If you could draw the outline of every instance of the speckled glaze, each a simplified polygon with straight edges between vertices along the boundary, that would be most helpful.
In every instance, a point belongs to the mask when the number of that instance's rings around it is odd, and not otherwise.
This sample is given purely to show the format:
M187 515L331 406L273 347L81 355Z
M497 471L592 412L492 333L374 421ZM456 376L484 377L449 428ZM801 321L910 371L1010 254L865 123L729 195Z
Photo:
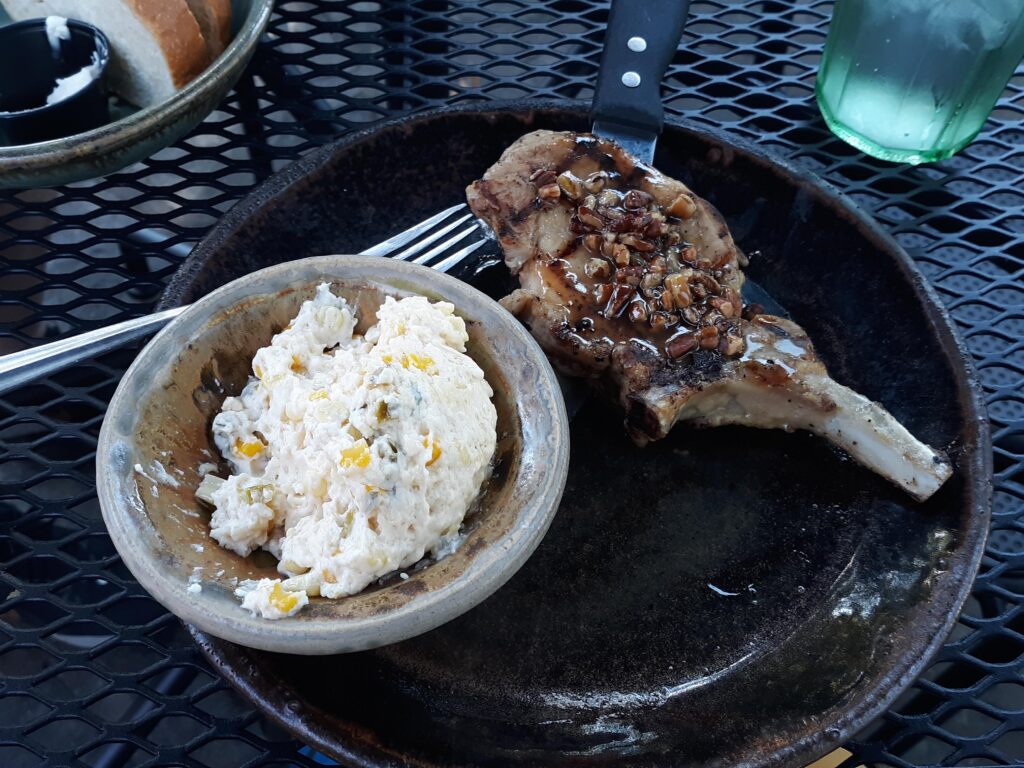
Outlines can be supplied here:
M716 204L752 261L747 274L775 297L808 332L836 379L883 403L919 437L950 452L957 471L944 488L923 506L809 435L735 428L701 431L678 427L667 439L639 450L622 435L621 415L592 399L572 421L572 463L559 513L535 554L505 587L466 615L413 640L331 662L255 652L192 631L214 665L251 700L304 741L349 766L802 766L839 745L887 707L909 685L947 634L966 596L981 557L990 513L991 448L980 388L949 318L904 251L857 207L822 181L733 138L684 124L666 126L654 163ZM536 128L587 129L586 105L488 104L408 117L348 138L294 163L237 205L197 248L164 295L163 307L195 299L234 276L292 257L341 249L354 251L464 198L464 190L522 133ZM461 276L497 297L511 285L503 267L463 271Z
M227 49L198 77L168 100L133 113L98 128L68 137L24 145L0 147L0 188L21 188L53 186L105 175L145 158L174 142L198 125L230 91L247 65L270 18L274 0L232 0L233 20L233 38ZM0 25L8 19L0 9Z
M466 284L423 267L370 257L326 256L273 267L232 282L204 298L160 333L141 353L123 379L108 408L97 450L97 486L104 520L121 557L140 583L169 610L213 635L260 649L303 654L322 654L358 651L408 639L454 618L490 595L524 563L548 529L563 489L568 465L568 429L564 406L554 375L540 348L520 325L494 302ZM495 393L499 440L492 472L465 522L466 538L455 553L435 563L425 561L410 570L406 581L394 576L385 583L339 601L316 598L294 617L272 622L250 616L232 593L239 580L279 576L267 553L244 558L219 547L209 536L209 512L194 496L203 462L221 463L221 476L229 472L211 441L210 425L226 396L240 392L250 374L252 356L293 318L301 305L325 279L359 309L360 331L366 331L385 296L421 295L452 302L468 324L468 353L480 364ZM196 595L185 591L193 574L202 586ZM166 472L175 482L160 481Z

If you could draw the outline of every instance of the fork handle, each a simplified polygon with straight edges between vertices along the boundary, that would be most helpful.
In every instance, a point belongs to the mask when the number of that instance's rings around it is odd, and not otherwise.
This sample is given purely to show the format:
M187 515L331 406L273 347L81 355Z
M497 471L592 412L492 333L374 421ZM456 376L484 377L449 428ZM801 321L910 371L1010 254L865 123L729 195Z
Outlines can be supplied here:
M182 306L126 321L0 357L0 394L29 384L38 379L84 360L117 348L133 340L145 337L154 333L184 311L188 306Z

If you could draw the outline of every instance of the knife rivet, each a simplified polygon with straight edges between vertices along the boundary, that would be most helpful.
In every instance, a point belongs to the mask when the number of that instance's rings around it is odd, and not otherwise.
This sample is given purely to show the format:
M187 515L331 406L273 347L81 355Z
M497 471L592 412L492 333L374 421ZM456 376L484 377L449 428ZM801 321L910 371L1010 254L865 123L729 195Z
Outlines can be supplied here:
M647 45L646 41L643 37L633 36L627 42L627 46L631 51L638 52L642 52L646 50Z
M636 71L627 71L622 76L621 80L624 85L630 88L634 88L639 86L641 82L641 77Z

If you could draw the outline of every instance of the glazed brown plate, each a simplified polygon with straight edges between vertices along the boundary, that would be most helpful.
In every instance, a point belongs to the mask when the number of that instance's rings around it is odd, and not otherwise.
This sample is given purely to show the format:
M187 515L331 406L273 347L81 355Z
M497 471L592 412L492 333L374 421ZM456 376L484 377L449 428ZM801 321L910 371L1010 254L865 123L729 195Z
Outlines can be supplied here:
M835 190L740 142L685 125L672 125L661 138L654 164L717 205L752 262L747 271L805 327L835 379L881 402L919 438L950 453L957 471L941 491L921 505L811 436L735 428L699 431L679 427L667 440L637 450L623 434L620 415L591 399L572 421L572 463L560 511L534 556L501 590L469 613L421 637L371 652L318 660L252 651L194 633L215 666L251 700L303 740L350 766L580 765L707 766L802 765L833 748L890 704L921 670L953 624L980 561L990 510L990 453L980 391L947 315L899 245ZM462 198L464 189L517 137L533 128L587 129L585 111L525 103L422 114L356 134L287 168L236 206L197 248L164 295L164 307L193 300L233 277L287 259L330 252L355 252ZM511 285L503 265L466 269L462 277L497 297Z

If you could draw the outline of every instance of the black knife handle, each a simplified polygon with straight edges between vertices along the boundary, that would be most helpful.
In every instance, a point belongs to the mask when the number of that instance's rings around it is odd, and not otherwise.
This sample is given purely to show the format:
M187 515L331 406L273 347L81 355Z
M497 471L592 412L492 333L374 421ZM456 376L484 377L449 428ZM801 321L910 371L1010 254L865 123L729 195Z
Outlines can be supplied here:
M677 48L689 9L690 0L611 0L609 20L592 109L592 120L617 124L644 133L659 134L663 125L664 113L661 97L661 82Z

